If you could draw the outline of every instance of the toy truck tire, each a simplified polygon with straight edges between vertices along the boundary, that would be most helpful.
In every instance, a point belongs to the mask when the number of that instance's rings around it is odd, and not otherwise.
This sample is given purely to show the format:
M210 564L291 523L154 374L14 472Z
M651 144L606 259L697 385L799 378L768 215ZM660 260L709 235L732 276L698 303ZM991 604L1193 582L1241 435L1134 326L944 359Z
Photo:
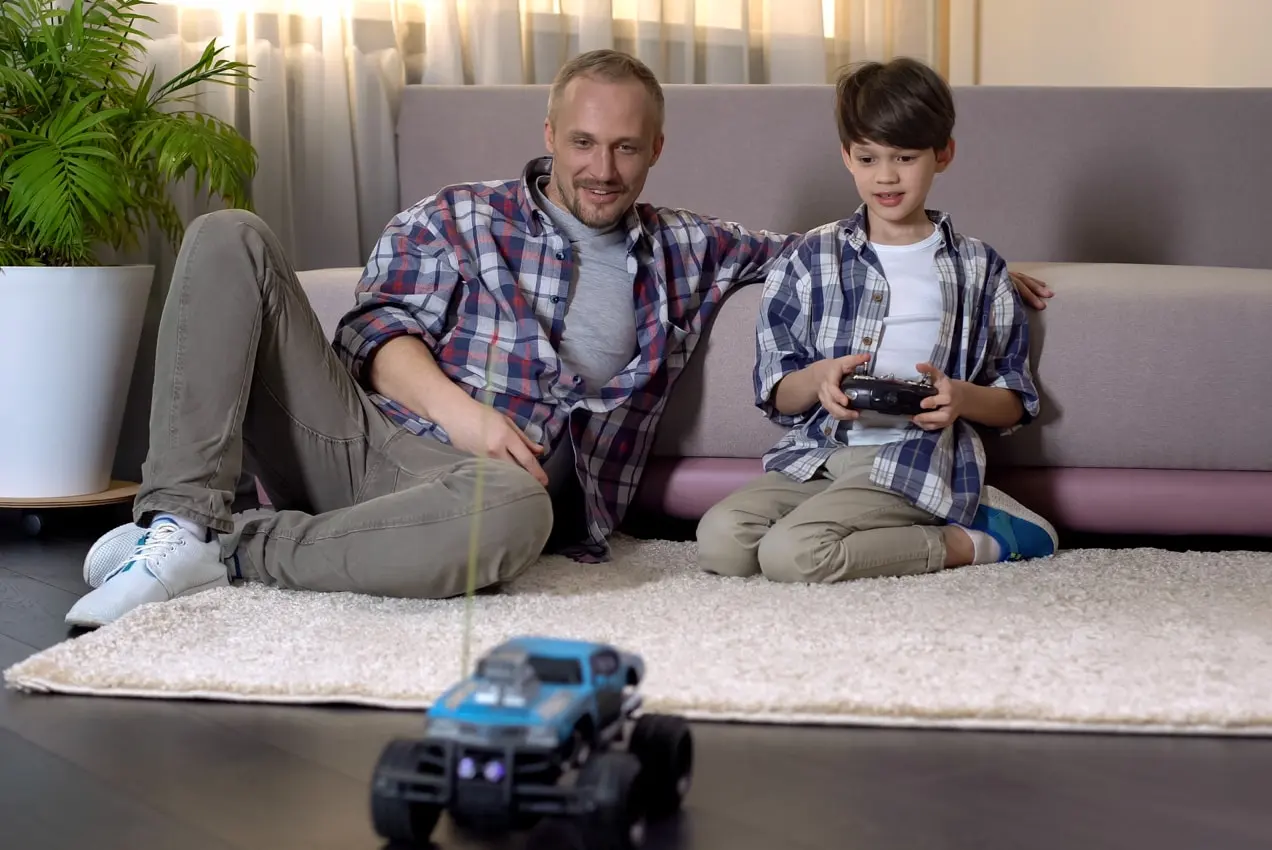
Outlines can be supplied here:
M576 821L588 850L636 850L644 845L647 811L643 784L640 780L641 765L638 759L629 753L616 750L597 753L584 765L578 777L576 787L589 796L593 803L592 810L581 815Z
M378 835L392 842L423 847L430 847L430 837L441 815L441 808L435 804L416 802L404 797L398 787L398 783L410 783L401 776L417 773L420 768L420 760L417 754L417 742L405 739L395 739L385 747L376 766L372 783L372 815L373 827Z
M645 714L638 719L631 734L628 751L637 757L641 763L642 779L650 817L664 817L679 811L692 783L694 760L694 749L691 731L685 719L675 715Z

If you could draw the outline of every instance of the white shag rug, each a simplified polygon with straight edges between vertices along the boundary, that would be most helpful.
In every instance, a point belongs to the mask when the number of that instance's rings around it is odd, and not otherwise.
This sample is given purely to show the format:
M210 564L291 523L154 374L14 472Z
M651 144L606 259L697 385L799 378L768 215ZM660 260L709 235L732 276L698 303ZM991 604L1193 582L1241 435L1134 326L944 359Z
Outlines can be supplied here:
M707 720L1007 729L1268 735L1272 729L1272 554L1251 552L1175 553L1155 549L1070 551L1035 562L973 567L918 577L804 587L705 575L695 568L693 544L617 539L610 564L586 565L548 556L504 591L473 599L471 657L510 635L541 634L609 641L643 654L649 671L643 690L647 707ZM48 648L5 671L10 688L94 695L290 703L339 703L409 709L425 707L461 675L465 600L417 601L289 591L248 584L142 608L109 626Z

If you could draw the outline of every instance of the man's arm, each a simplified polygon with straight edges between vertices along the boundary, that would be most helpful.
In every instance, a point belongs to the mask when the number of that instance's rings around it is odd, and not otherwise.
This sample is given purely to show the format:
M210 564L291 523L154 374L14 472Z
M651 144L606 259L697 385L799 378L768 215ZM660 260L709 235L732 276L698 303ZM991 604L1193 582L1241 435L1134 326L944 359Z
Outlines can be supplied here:
M335 335L335 349L355 380L380 392L372 373L396 383L404 369L395 362L403 351L414 351L417 364L423 348L436 375L444 378L430 354L445 333L448 306L460 281L454 247L444 238L443 212L434 203L428 202L418 210L403 212L390 221L375 246L355 292L355 307L342 318ZM384 393L422 414L411 402L413 397L421 395L420 388L396 386L397 392ZM374 365L389 343L404 336L416 339L418 346L395 345L388 364ZM414 398L415 403L428 404L423 400Z

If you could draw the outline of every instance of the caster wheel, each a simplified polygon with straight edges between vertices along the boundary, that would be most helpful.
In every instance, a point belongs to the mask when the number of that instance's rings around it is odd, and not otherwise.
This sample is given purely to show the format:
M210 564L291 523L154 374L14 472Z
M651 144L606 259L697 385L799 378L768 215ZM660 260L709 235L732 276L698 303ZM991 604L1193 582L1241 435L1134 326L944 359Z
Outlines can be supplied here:
M42 517L36 513L24 513L21 518L21 525L25 533L29 536L34 537L39 536L43 529L44 523Z

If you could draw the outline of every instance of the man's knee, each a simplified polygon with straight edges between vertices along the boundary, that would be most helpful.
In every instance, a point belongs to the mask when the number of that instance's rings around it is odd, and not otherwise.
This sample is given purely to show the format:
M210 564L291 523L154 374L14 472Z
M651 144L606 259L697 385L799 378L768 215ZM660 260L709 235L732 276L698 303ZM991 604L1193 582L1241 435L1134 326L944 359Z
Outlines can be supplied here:
M498 582L513 580L540 558L551 533L554 519L553 507L549 493L529 472L511 463L487 464L488 485L491 498L481 512L487 530L482 533L482 545L492 544L503 552L492 553L497 561Z
M699 566L705 572L724 576L743 577L754 575L760 570L756 557L755 532L750 528L751 522L726 499L712 506L699 521L696 534Z
M272 233L266 223L254 213L244 209L223 209L206 213L196 217L186 229L186 241L196 238L218 244L242 241L244 233L251 232L267 236Z

